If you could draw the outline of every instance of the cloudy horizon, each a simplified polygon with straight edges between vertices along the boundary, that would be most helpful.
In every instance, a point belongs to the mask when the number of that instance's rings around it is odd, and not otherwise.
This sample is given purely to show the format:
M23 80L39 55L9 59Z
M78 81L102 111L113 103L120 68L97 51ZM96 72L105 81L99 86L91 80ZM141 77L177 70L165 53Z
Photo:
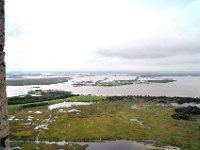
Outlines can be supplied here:
M196 0L154 0L150 1L146 0L73 0L60 0L56 1L50 0L11 0L6 2L5 8L6 12L6 44L5 48L6 56L7 71L74 71L78 70L105 71L195 71L200 71L200 10L200 1Z

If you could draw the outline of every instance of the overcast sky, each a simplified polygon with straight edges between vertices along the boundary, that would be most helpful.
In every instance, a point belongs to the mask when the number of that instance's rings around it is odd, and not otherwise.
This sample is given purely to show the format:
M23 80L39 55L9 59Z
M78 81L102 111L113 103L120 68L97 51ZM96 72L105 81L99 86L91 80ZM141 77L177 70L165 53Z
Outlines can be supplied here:
M5 7L6 13L6 44L5 48L6 54L7 71L37 71L60 70L64 71L79 70L105 70L110 71L119 70L142 71L200 71L200 0L55 0L8 0Z

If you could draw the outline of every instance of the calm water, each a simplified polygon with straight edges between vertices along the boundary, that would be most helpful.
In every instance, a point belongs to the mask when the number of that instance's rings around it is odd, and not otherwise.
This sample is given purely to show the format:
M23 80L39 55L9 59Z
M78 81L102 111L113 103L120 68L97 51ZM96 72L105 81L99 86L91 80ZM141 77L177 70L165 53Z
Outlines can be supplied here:
M59 84L49 85L40 85L39 87L44 90L47 89L61 90L70 91L76 94L82 94L103 95L110 95L108 96L117 95L141 95L162 96L179 96L200 97L200 77L187 76L183 77L172 77L177 81L170 83L163 83L141 84L135 84L122 86L114 87L85 86L79 87L73 87L71 84L78 81L89 80L96 81L100 79L104 79L105 77L109 77L108 81L110 78L117 79L127 79L136 78L133 76L123 76L119 77L107 76L88 76L86 77L75 77L71 80L68 82ZM13 96L25 94L28 92L26 91L35 90L30 86L8 86L7 89L7 93L8 97Z
M116 141L110 141L99 143L88 143L89 147L88 145L87 150L144 150L151 149L155 149L158 147L155 147L150 144L146 144L139 142L133 141L120 140Z
M156 147L151 144L149 144L153 142L148 143L132 141L122 140L118 140L116 141L112 141L94 142L70 142L60 141L56 142L52 141L53 142L45 141L37 141L37 143L52 144L60 145L71 144L88 145L88 148L87 146L86 150L143 150L158 149L162 149L179 150L179 148L178 147L166 146L162 147L164 148ZM20 142L25 142L23 141L17 141ZM12 149L14 150L14 148Z

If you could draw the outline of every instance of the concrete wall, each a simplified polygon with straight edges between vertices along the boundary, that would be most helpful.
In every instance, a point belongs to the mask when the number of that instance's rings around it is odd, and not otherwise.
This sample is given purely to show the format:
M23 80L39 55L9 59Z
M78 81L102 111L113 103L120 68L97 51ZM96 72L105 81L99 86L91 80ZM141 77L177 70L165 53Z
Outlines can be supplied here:
M5 35L5 27L4 29L5 21L4 4L4 0L0 0L0 149L9 149L8 146L8 136L9 132L8 119L7 102L6 93L5 74L5 64L4 59L5 53L4 53Z

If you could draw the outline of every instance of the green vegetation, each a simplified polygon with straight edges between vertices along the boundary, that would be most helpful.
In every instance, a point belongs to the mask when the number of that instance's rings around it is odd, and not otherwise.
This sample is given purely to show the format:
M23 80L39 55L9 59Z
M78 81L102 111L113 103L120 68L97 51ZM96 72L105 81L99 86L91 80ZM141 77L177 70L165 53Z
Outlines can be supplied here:
M61 83L68 82L68 80L72 79L68 77L57 77L55 78L24 78L12 79L8 79L6 82L7 86L18 86L33 85L47 85Z
M64 99L66 101L72 101L70 102L74 101L73 102L77 101L82 102L92 102L102 100L104 100L108 97L104 96L87 96L81 95L83 96L75 96Z
M192 106L188 107L176 108L175 111L176 113L171 116L175 119L191 120L192 118L192 116L196 115L200 115L200 108L196 107L190 107Z
M14 110L18 110L24 108L36 107L40 106L44 106L52 104L54 104L67 101L68 102L77 102L75 101L82 102L94 102L107 99L106 98L106 96L85 96L83 95L79 96L75 96L71 95L69 96L58 97L60 92L61 94L61 96L63 91L51 91L53 95L54 92L55 94L53 97L57 97L60 98L61 99L53 99L47 100L45 97L42 101L38 101L37 98L39 97L34 97L36 98L35 103L32 98L33 103L26 103L31 101L26 100L24 97L17 96L16 99L18 100L18 104L12 104L12 106L9 102L9 109L10 111ZM15 97L10 98L14 101L15 99ZM47 93L50 90L46 91ZM41 91L44 92L46 92L45 91ZM57 92L58 95L56 95ZM38 91L37 89L36 91ZM30 93L32 93L31 91ZM67 91L66 93L68 93ZM29 97L28 95L27 97ZM9 97L8 99L10 99ZM17 103L16 101L15 103Z
M120 86L125 85L132 84L138 80L115 80L107 82L103 80L98 80L100 81L96 81L94 85L97 86Z
M34 90L36 91L31 91L26 95L20 96L16 96L8 98L8 104L11 105L23 104L32 103L47 101L51 100L67 98L73 96L75 96L70 92L65 91L49 90L44 91L40 90Z
M50 111L47 106L32 107L17 109L11 109L10 113L10 117L13 116L20 120L10 120L10 136L11 140L28 140L35 141L38 134L40 133L39 140L60 141L66 140L67 141L87 141L108 140L115 140L122 139L142 141L147 140L155 140L158 145L171 145L180 147L183 149L200 149L200 145L199 141L200 137L199 123L194 121L180 120L176 120L171 117L174 113L174 107L170 106L163 107L157 105L159 98L154 99L149 98L127 97L115 97L81 96L75 96L63 99L48 102L79 101L94 101L93 105L83 106L73 106L70 108L62 108L63 112L58 111L61 109L54 109ZM36 126L44 124L46 119L50 118L48 125L48 129L34 129ZM79 112L66 112L71 109L79 110ZM31 122L27 120L29 116L33 117ZM43 112L41 114L34 113L37 111ZM132 121L129 119L136 119L139 121Z
M158 80L154 79L144 80L143 81L139 80L139 77L134 78L136 79L124 80L120 80L106 81L108 78L102 79L104 80L99 80L95 82L94 86L120 86L132 84L137 83L141 84L144 83L142 84L157 83L167 83L177 81L173 79L156 79Z
M177 80L171 79L164 79L160 80L162 79L155 80L157 79L153 79L149 80L145 80L146 83L168 83L176 81Z
M195 98L191 97L174 97L158 96L147 96L149 95L145 96L133 96L129 95L131 96L110 96L106 98L106 100L113 101L127 99L127 100L142 99L146 101L155 101L155 102L167 104L172 103L176 103L180 104L185 103L200 103L200 99L199 97Z

